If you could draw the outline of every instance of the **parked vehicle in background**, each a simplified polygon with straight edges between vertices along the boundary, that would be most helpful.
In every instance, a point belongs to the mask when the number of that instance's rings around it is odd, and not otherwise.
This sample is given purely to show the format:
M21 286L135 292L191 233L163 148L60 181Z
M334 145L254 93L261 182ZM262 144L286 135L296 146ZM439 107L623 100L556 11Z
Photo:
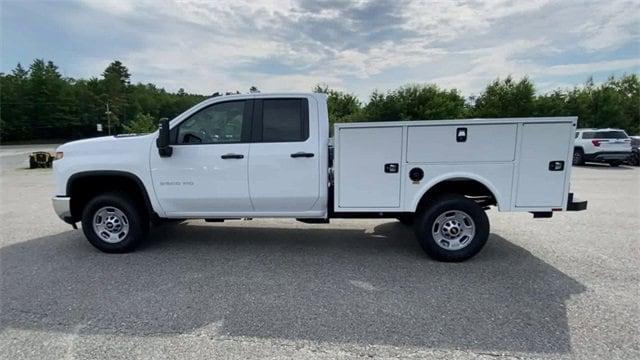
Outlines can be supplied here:
M397 218L404 224L413 224L418 241L428 255L441 261L461 261L472 257L482 249L489 235L489 220L484 211L493 205L503 212L532 212L535 218L550 218L555 211L577 211L586 209L587 201L577 201L569 190L573 136L577 117L522 118L428 121L401 121L334 124L334 154L330 156L327 98L325 94L250 94L210 98L170 121L162 120L158 131L148 135L103 137L72 142L59 146L54 167L56 190L53 205L60 218L71 224L81 223L86 237L98 249L108 252L130 252L141 242L148 230L149 223L171 219L201 219L218 222L242 218L273 217L294 218L307 223L327 223L333 218Z
M575 136L573 160L573 165L582 165L586 162L591 162L608 163L611 167L616 167L623 163L631 154L631 140L623 129L607 129L577 129Z
M631 155L626 161L629 165L636 166L640 166L640 136L630 136L631 142L632 151Z
M50 153L42 151L38 151L30 154L29 157L29 169L40 168L50 168L52 165L53 157Z

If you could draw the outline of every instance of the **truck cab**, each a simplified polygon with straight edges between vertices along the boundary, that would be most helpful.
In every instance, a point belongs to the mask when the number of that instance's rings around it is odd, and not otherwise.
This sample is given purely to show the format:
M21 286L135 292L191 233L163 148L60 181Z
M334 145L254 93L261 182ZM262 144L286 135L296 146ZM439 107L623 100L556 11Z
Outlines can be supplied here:
M163 216L184 218L201 217L321 217L326 216L328 143L328 126L325 95L273 95L233 96L201 104L171 122L170 136L171 156L161 156L158 151L150 150L150 177Z
M285 217L307 222L328 222L332 218L397 218L404 224L413 225L420 243L430 257L446 261L462 261L476 254L488 239L489 225L484 209L496 205L500 211L528 211L539 217L550 217L553 211L585 209L587 202L577 202L569 192L570 167L576 118L489 119L335 124L335 151L329 152L329 126L326 95L313 94L250 94L209 98L170 121L161 121L159 130L151 134L115 136L81 140L58 147L54 166L56 193L53 200L55 210L64 221L74 225L79 221L88 240L100 250L111 252L130 252L145 238L150 224L175 219L203 219L210 221L263 217ZM529 149L533 143L545 145L542 152Z

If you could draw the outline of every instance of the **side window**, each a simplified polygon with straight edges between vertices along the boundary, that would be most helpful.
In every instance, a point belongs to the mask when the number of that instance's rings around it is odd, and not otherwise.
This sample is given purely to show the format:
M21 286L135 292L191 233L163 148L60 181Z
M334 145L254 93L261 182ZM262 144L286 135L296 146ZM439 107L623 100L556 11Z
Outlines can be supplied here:
M246 101L233 101L215 104L205 108L199 111L178 125L177 138L177 144L206 144L229 143L237 143L243 141L243 134L245 106Z
M594 139L595 133L593 132L585 132L582 134L582 138L585 139Z
M308 130L309 126L308 115L308 106L307 99L265 99L262 103L262 142L292 142L305 141L308 137Z

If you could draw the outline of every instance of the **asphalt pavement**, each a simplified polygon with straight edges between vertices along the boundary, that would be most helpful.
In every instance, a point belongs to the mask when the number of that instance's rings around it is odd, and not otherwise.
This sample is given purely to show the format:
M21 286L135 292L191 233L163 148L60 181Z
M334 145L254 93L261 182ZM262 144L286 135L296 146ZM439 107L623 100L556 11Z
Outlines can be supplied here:
M497 358L566 358L621 359L640 358L640 260L640 168L596 166L573 167L572 191L590 203L586 212L556 213L552 219L533 219L530 214L489 212L492 233L484 250L470 261L458 264L438 263L427 258L418 246L410 229L393 220L337 220L327 224L304 224L289 220L242 220L214 223L195 221L152 228L150 240L136 252L128 254L104 254L91 247L79 230L73 230L56 217L49 202L54 187L50 169L26 170L22 158L36 147L0 148L0 278L0 357L8 359L113 358L338 359L389 358L493 359Z

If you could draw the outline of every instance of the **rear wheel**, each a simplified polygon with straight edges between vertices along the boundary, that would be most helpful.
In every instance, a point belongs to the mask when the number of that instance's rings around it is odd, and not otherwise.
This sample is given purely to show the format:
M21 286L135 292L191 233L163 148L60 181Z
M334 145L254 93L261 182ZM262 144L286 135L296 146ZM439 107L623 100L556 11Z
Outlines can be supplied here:
M110 253L122 253L131 251L137 247L145 238L149 228L149 223L144 213L136 203L129 198L126 194L113 192L99 195L90 200L85 207L82 216L82 226L85 236L92 245L102 251Z
M489 231L489 221L483 209L472 200L457 194L448 194L437 198L424 208L416 218L415 229L418 240L424 251L432 258L436 260L450 262L458 262L466 260L477 254L483 247L488 239Z
M584 163L584 154L583 150L578 148L574 150L572 165L583 165Z

